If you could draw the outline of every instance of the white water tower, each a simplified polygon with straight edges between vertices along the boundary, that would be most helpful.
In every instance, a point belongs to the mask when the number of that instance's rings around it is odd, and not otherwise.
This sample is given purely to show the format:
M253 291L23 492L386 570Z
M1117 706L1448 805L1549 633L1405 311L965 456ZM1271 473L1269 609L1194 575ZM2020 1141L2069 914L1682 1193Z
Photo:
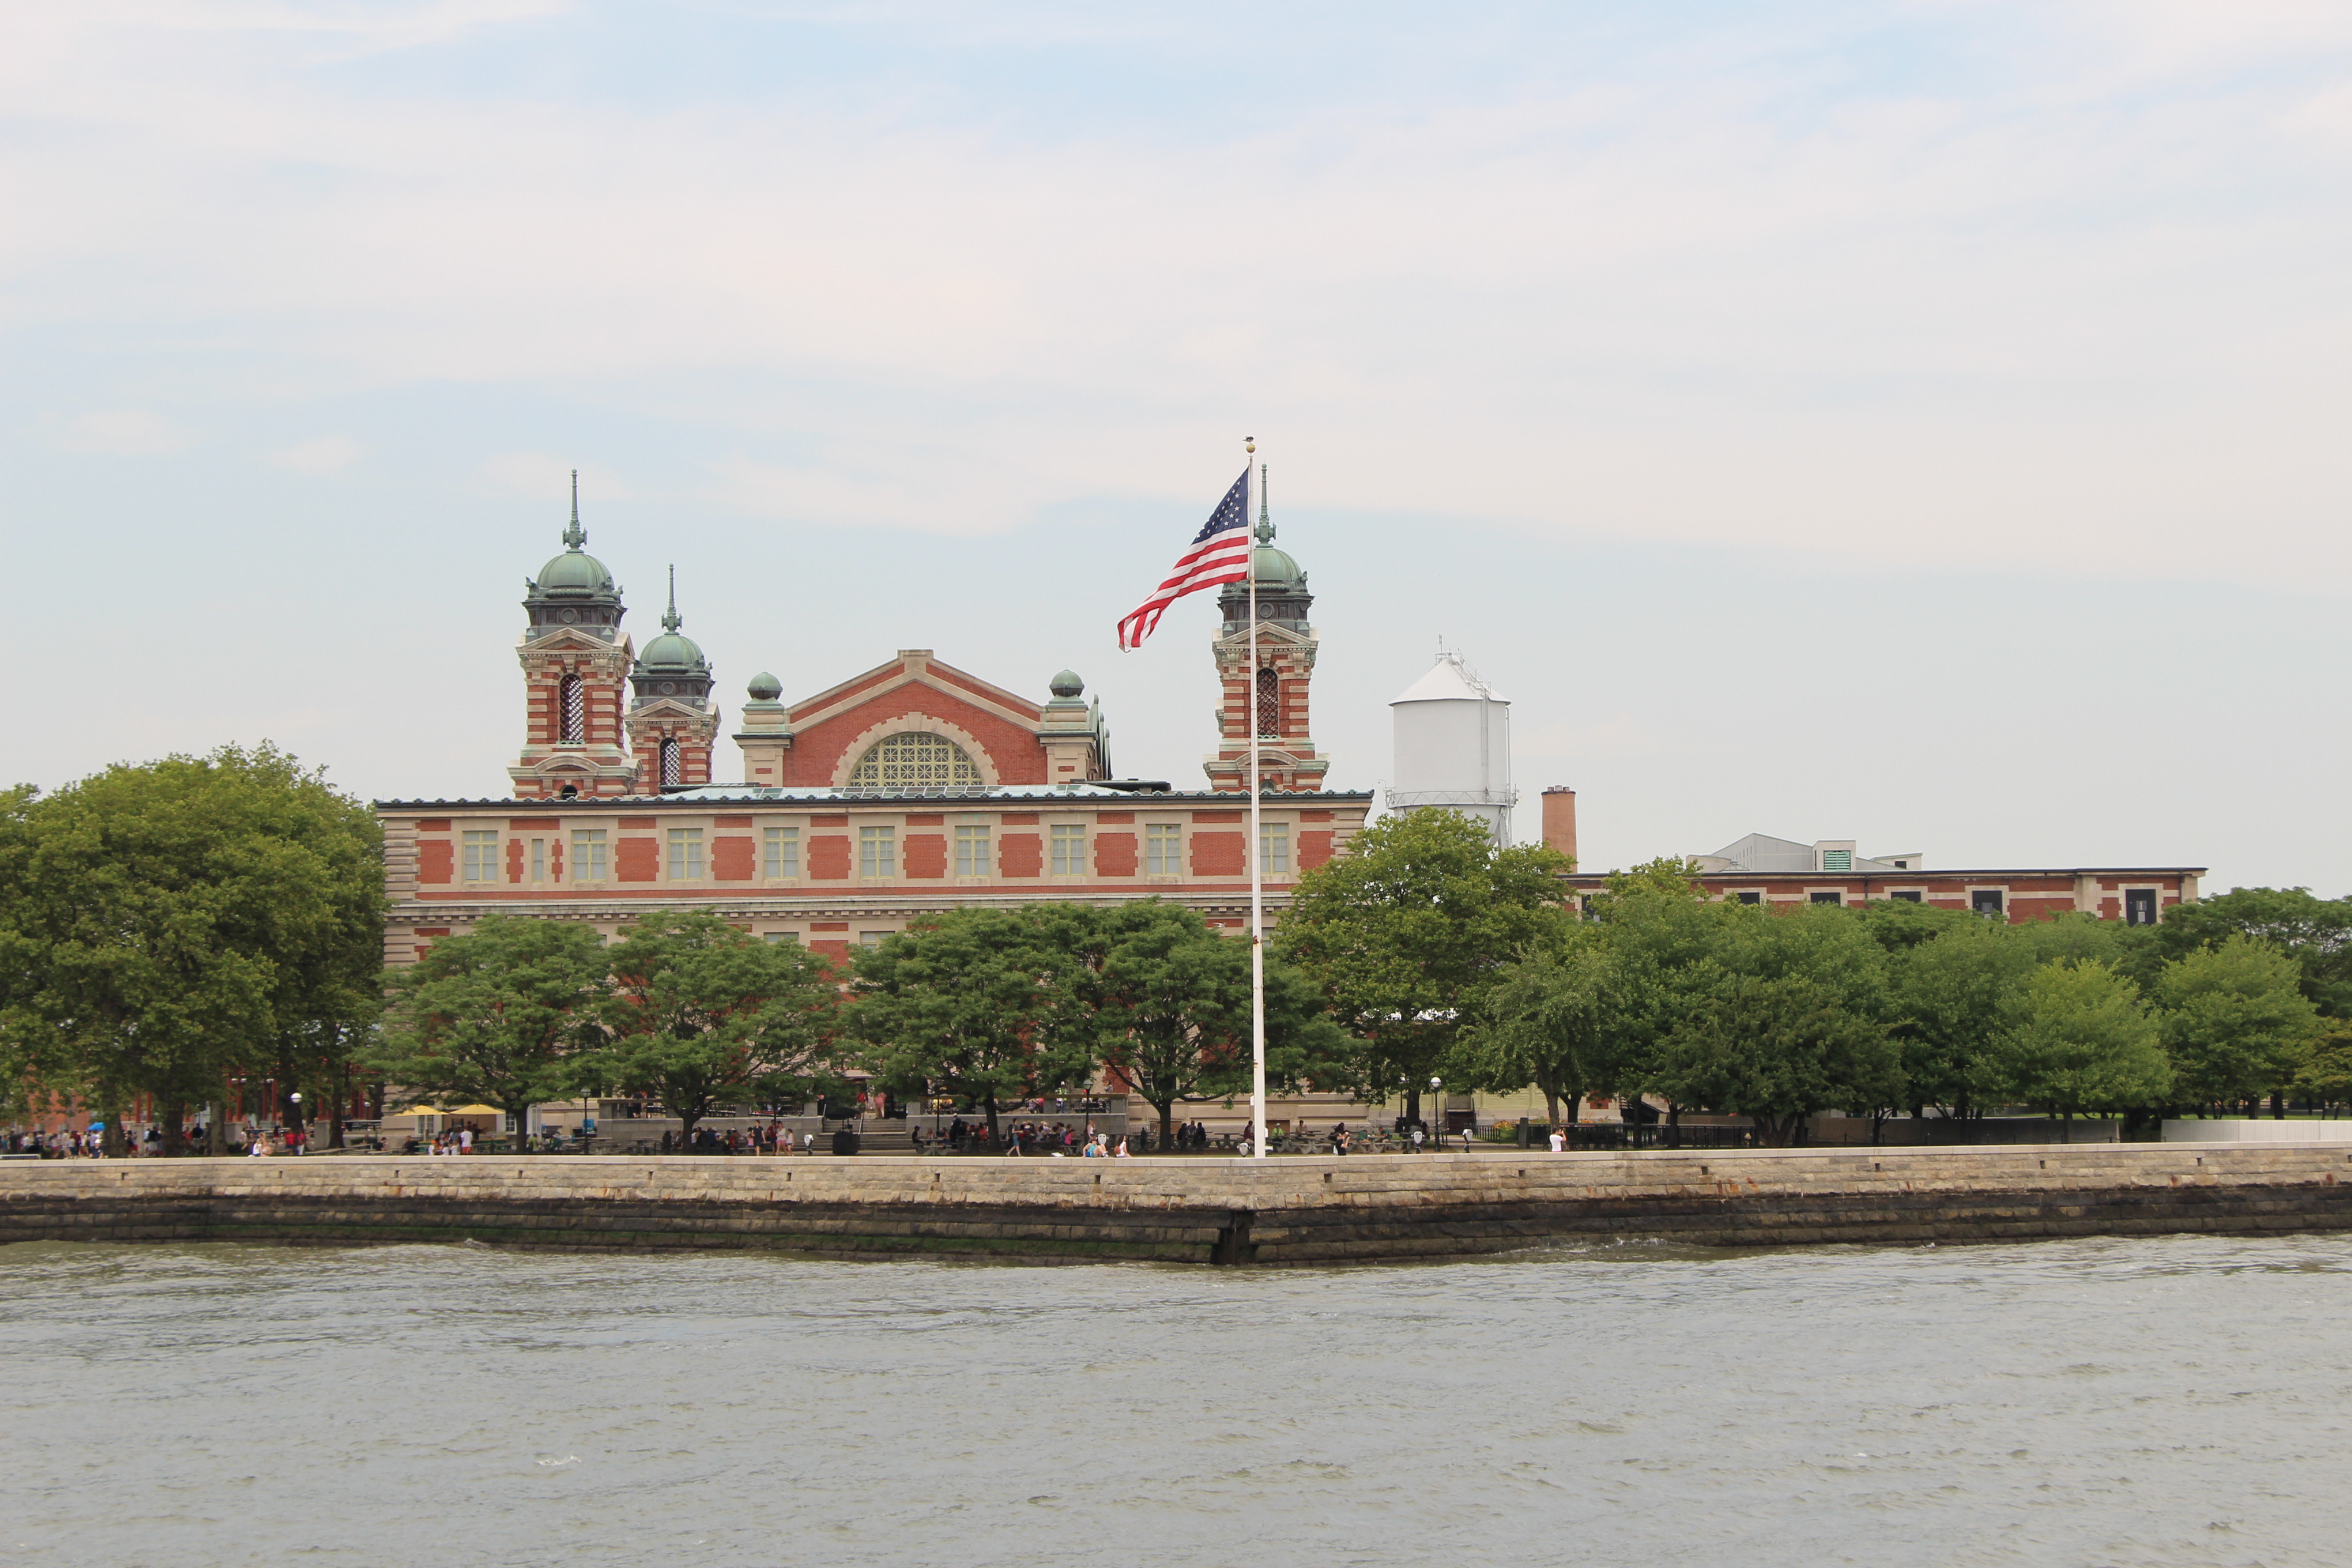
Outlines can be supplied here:
M1509 702L1468 669L1458 652L1444 652L1430 671L1391 702L1393 760L1388 808L1399 812L1434 807L1454 809L1488 824L1498 845L1511 844L1511 811L1517 800L1510 768Z

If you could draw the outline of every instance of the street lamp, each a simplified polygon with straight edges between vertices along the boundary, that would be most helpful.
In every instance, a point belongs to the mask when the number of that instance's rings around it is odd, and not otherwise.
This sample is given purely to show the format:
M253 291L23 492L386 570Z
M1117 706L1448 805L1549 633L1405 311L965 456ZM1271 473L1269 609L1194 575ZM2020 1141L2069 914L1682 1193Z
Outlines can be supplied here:
M302 1094L297 1089L289 1094L289 1100L292 1109L292 1126L290 1131L298 1135L294 1142L295 1153L303 1152L303 1140L299 1136L302 1129L301 1111Z
M1433 1152L1443 1151L1444 1118L1440 1112L1439 1092L1442 1086L1442 1079L1433 1075L1430 1080L1431 1102L1430 1111L1431 1144Z

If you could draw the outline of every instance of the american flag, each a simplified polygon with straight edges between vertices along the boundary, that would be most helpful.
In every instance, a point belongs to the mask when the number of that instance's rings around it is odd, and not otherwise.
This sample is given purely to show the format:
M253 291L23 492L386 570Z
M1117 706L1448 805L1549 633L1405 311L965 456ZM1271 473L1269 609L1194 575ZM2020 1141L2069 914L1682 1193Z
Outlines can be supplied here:
M1176 599L1208 586L1245 580L1250 574L1252 549L1247 511L1250 475L1247 467L1162 582L1144 603L1118 623L1118 647L1123 650L1137 648L1151 634L1168 605Z

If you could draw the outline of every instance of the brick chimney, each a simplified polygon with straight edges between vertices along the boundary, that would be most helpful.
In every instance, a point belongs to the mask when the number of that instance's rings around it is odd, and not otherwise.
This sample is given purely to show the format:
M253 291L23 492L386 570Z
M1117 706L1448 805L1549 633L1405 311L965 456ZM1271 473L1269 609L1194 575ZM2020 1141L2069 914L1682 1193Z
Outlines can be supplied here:
M1574 859L1577 855L1576 797L1574 790L1567 786L1549 786L1543 790L1541 797L1541 826L1543 842Z

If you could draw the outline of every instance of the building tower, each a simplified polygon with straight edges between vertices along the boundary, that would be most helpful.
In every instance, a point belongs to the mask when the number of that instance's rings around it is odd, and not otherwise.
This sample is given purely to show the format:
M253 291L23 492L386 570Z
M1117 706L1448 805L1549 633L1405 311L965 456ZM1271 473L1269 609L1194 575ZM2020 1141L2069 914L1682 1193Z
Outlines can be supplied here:
M1305 574L1292 556L1275 546L1262 467L1259 489L1261 510L1253 558L1259 615L1257 647L1250 647L1248 584L1226 584L1219 596L1223 626L1213 647L1223 691L1218 717L1219 750L1203 763L1213 790L1247 793L1249 723L1259 726L1261 779L1268 791L1319 791L1329 762L1318 752L1309 735L1309 687L1319 638L1307 618L1313 601Z
M508 769L517 798L621 796L632 792L636 775L623 737L621 689L631 658L630 644L618 627L625 608L607 567L583 550L586 536L579 519L575 470L571 522L562 538L567 548L526 584L528 625L518 647L527 691L527 736L519 762Z
M630 671L633 697L625 726L637 764L636 793L651 796L670 789L708 785L711 781L711 760L719 717L709 700L714 677L699 646L680 633L681 619L676 606L674 565L670 570L669 604L663 619L663 634L651 640Z
M1488 824L1499 847L1511 844L1511 813L1517 797L1510 778L1509 702L1468 669L1458 652L1441 653L1435 667L1392 702L1393 780L1385 803L1391 811L1451 808Z

